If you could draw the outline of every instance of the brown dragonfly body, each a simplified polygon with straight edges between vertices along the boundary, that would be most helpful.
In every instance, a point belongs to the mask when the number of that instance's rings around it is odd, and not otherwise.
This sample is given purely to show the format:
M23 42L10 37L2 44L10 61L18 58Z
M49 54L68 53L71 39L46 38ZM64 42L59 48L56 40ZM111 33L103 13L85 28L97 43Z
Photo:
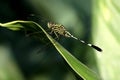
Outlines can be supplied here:
M63 25L50 22L49 21L47 25L50 30L51 28L51 33L53 33L54 31L54 33L57 37L58 38L60 37L57 35L61 35L69 38L74 38L75 40L79 40L80 42L85 44L95 49L100 52L102 51L102 49L92 44L89 44L82 40L74 36L67 31Z

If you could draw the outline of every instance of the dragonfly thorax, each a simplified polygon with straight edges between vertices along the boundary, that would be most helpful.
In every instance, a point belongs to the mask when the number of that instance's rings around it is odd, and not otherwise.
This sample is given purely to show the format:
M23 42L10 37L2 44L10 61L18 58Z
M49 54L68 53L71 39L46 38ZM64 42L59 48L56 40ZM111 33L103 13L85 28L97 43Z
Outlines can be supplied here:
M67 37L74 37L76 39L78 38L76 38L67 31L64 27L63 25L50 22L48 22L48 28L51 29L51 33L54 32L57 37L57 34Z
M54 32L57 36L57 34L62 35L66 37L70 37L71 34L68 32L66 30L63 25L50 22L47 23L49 24L47 24L49 29L51 29L51 33Z

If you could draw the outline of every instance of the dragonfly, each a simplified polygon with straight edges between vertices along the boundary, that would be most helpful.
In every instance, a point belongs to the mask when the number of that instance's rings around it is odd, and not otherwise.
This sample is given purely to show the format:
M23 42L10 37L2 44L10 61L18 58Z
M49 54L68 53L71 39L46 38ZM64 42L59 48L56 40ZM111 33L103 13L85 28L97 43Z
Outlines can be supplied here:
M54 33L57 37L58 38L60 37L57 35L61 35L68 38L72 38L79 41L84 44L88 46L93 48L94 49L100 52L102 52L102 49L99 47L95 45L88 43L85 42L85 41L78 38L72 35L71 33L67 31L63 25L51 22L48 22L47 24L48 28L52 31L49 33Z
M81 39L74 36L66 29L65 26L61 24L58 24L54 22L49 21L47 23L47 27L52 31L50 32L51 35L53 32L57 38L59 39L59 35L66 37L66 38L72 38L79 41L82 43L100 52L104 51L100 47L97 46L92 44L85 42L84 40ZM35 16L32 14L31 16ZM40 32L37 32L35 34ZM33 34L34 34L34 33Z

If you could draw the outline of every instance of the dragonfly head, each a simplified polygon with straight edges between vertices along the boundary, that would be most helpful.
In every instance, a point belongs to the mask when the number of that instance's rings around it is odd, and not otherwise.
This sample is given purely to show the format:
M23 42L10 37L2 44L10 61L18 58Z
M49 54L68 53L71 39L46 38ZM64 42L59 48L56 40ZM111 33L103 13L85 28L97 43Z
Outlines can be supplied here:
M52 28L53 24L52 22L48 22L47 24L48 28Z

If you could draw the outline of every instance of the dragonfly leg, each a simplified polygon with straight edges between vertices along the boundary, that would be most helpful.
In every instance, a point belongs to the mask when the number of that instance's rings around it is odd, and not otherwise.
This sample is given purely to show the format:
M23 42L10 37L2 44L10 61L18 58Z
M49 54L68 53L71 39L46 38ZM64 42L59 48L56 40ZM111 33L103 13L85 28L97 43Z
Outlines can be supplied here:
M53 30L50 30L52 31L48 34L52 34L53 32Z
M54 33L58 39L59 41L59 37L57 33L55 31Z

